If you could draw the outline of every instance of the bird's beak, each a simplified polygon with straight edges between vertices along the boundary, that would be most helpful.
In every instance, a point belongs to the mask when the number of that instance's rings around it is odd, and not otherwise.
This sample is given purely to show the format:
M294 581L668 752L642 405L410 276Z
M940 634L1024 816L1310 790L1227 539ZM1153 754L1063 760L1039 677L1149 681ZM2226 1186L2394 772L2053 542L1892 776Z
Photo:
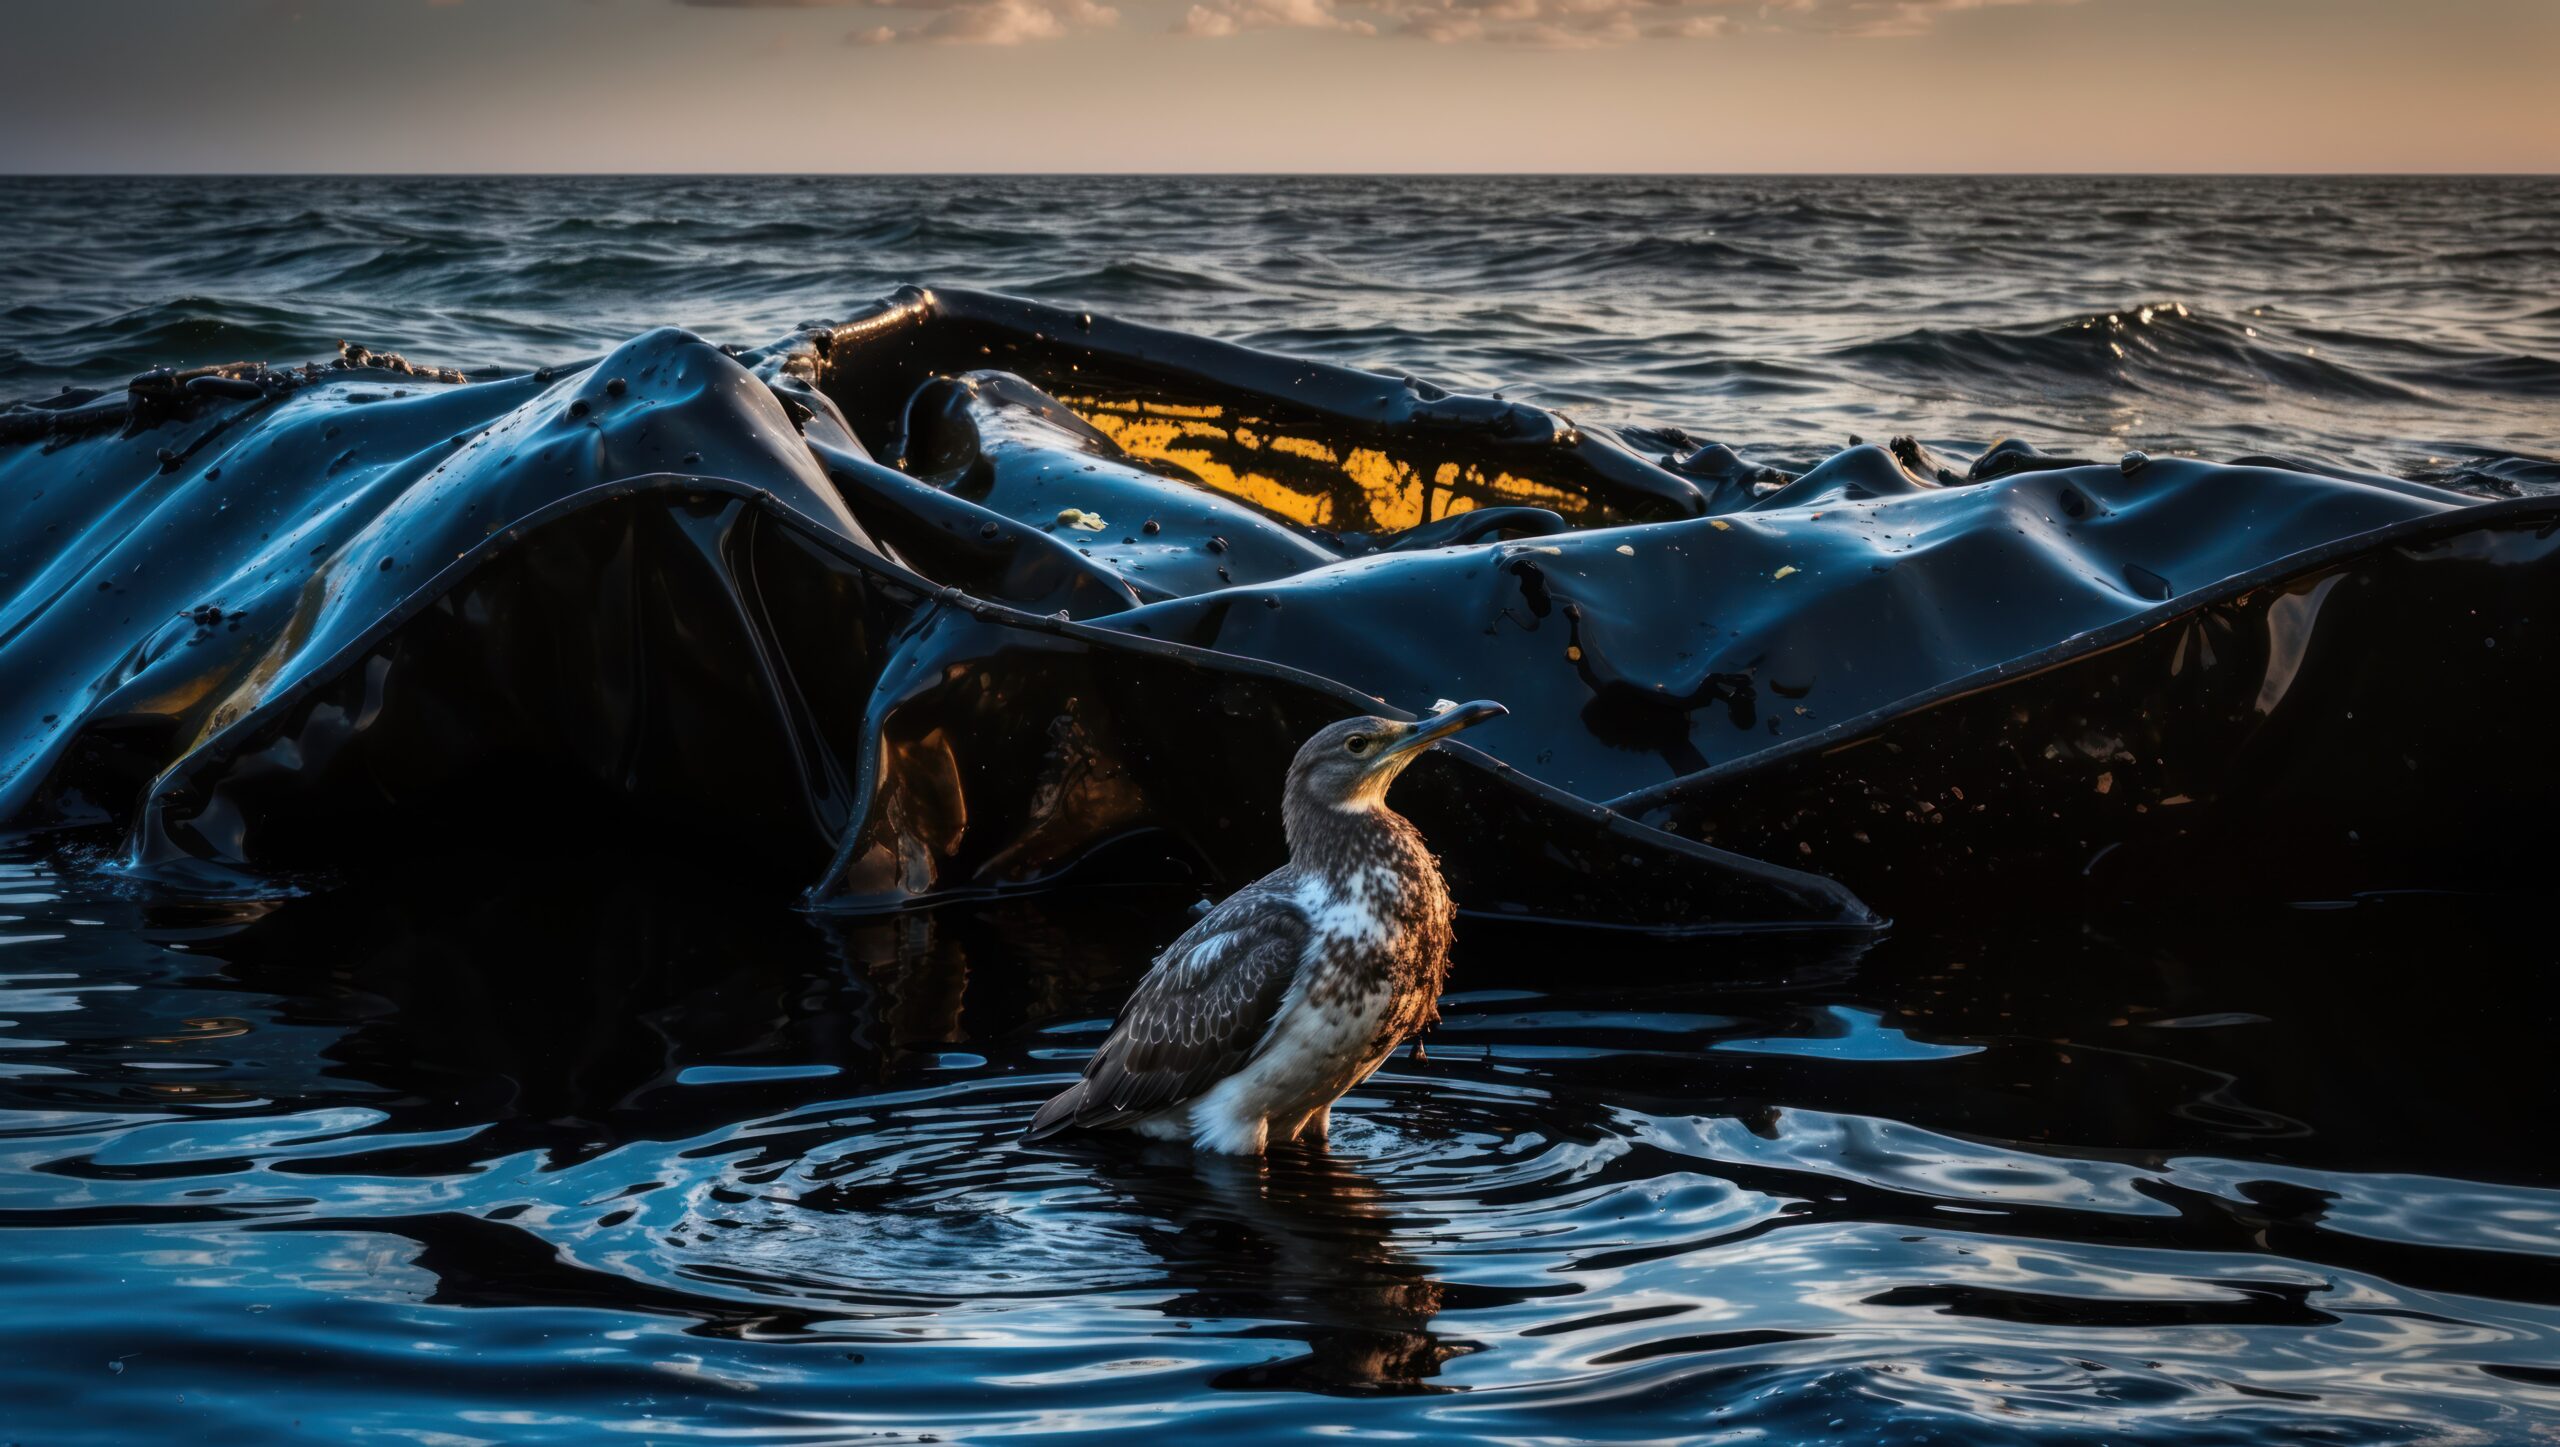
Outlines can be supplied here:
M1488 700L1479 700L1452 706L1411 726L1413 730L1392 743L1378 755L1380 761L1423 749L1466 728L1506 715L1508 711L1502 704Z

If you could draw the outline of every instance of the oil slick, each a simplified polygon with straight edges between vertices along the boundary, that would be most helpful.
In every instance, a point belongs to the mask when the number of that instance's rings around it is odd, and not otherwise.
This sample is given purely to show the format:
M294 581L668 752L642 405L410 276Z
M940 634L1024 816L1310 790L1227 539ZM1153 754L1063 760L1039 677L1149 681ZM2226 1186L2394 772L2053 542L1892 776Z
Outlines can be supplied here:
M2511 777L2552 646L2522 620L2550 611L2554 503L2494 501L2376 476L2157 458L2134 470L2001 444L1960 475L1913 442L1853 446L1793 477L1706 443L1658 461L1558 414L998 296L909 289L855 318L745 353L660 329L582 367L472 383L363 352L312 373L222 367L115 396L0 415L0 474L19 501L0 555L0 814L12 827L86 830L153 879L246 889L455 831L665 829L814 881L815 903L855 911L1046 885L1081 867L1252 878L1277 861L1266 797L1296 738L1350 712L1420 712L1453 687L1517 700L1501 758L1459 748L1407 785L1463 899L1478 909L1653 927L1867 923L1981 889L2331 891L2440 881L2443 837L2506 835L2553 804L2549 779ZM2494 863L2530 872L2539 843Z

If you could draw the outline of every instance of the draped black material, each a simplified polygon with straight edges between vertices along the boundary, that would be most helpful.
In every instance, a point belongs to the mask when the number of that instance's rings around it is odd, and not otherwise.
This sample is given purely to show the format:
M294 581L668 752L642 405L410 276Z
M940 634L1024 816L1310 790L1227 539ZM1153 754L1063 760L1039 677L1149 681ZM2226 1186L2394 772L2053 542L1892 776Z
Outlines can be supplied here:
M2494 502L2369 474L2171 459L2091 462L1996 448L1960 477L1911 444L1852 448L1793 478L1679 434L1609 437L1554 413L1000 297L908 290L856 318L746 353L658 330L586 365L478 383L356 352L329 369L216 368L0 412L0 824L112 836L129 867L158 880L230 889L375 867L486 835L664 832L668 848L802 872L816 906L854 911L1169 866L1234 885L1279 862L1278 785L1295 742L1333 717L1490 696L1512 712L1411 771L1396 797L1439 850L1463 907L1652 928L1852 924L2027 888L2295 894L2520 878L2545 863L2554 773L2536 760L2552 658L2560 503Z

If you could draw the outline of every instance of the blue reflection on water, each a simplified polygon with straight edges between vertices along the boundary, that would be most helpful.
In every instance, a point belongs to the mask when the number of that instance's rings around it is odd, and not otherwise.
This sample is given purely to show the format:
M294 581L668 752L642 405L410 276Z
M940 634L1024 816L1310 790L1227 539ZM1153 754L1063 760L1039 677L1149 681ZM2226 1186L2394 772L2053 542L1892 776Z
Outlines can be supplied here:
M1786 1036L1761 1036L1720 1040L1711 1048L1742 1053L1850 1060L1907 1061L1942 1059L1976 1053L1982 1046L1930 1044L1916 1040L1900 1030L1885 1026L1878 1011L1833 1005L1823 1013L1840 1028L1838 1033Z
M783 899L574 870L468 902L378 885L263 906L169 907L20 859L0 967L0 1059L44 1069L0 1082L0 1438L46 1443L173 1439L363 1441L1123 1441L1149 1433L1273 1440L2155 1442L2526 1441L2560 1423L2560 1185L2532 1141L2550 1092L2526 1071L2549 1007L2531 922L2405 901L2332 915L2273 912L2180 931L2078 920L1882 942L1725 941L1705 972L1692 947L1611 941L1610 969L1556 979L1558 936L1467 922L1444 1028L1346 1099L1331 1150L1234 1165L1125 1141L1024 1147L1020 1126L1074 1066L1142 960L1187 922L1186 899L1106 891L858 926L805 919ZM2453 926L2483 963L2373 1014L2411 946ZM2409 1100L2459 1103L2413 1125Z
M839 1074L839 1067L829 1064L805 1065L735 1066L690 1065L677 1073L677 1083L685 1085L708 1085L745 1082L821 1078Z

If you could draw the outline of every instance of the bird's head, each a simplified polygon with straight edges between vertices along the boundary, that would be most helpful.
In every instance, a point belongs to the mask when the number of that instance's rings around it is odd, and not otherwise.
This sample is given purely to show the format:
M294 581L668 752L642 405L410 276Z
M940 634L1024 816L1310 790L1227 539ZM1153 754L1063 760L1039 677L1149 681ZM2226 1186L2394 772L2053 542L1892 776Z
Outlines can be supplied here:
M1471 726L1505 715L1508 711L1498 703L1482 700L1450 706L1413 723L1377 717L1358 717L1337 722L1317 732L1300 748L1290 769L1283 809L1294 836L1301 818L1319 817L1304 811L1327 810L1358 812L1382 806L1388 787L1399 774L1433 744Z

